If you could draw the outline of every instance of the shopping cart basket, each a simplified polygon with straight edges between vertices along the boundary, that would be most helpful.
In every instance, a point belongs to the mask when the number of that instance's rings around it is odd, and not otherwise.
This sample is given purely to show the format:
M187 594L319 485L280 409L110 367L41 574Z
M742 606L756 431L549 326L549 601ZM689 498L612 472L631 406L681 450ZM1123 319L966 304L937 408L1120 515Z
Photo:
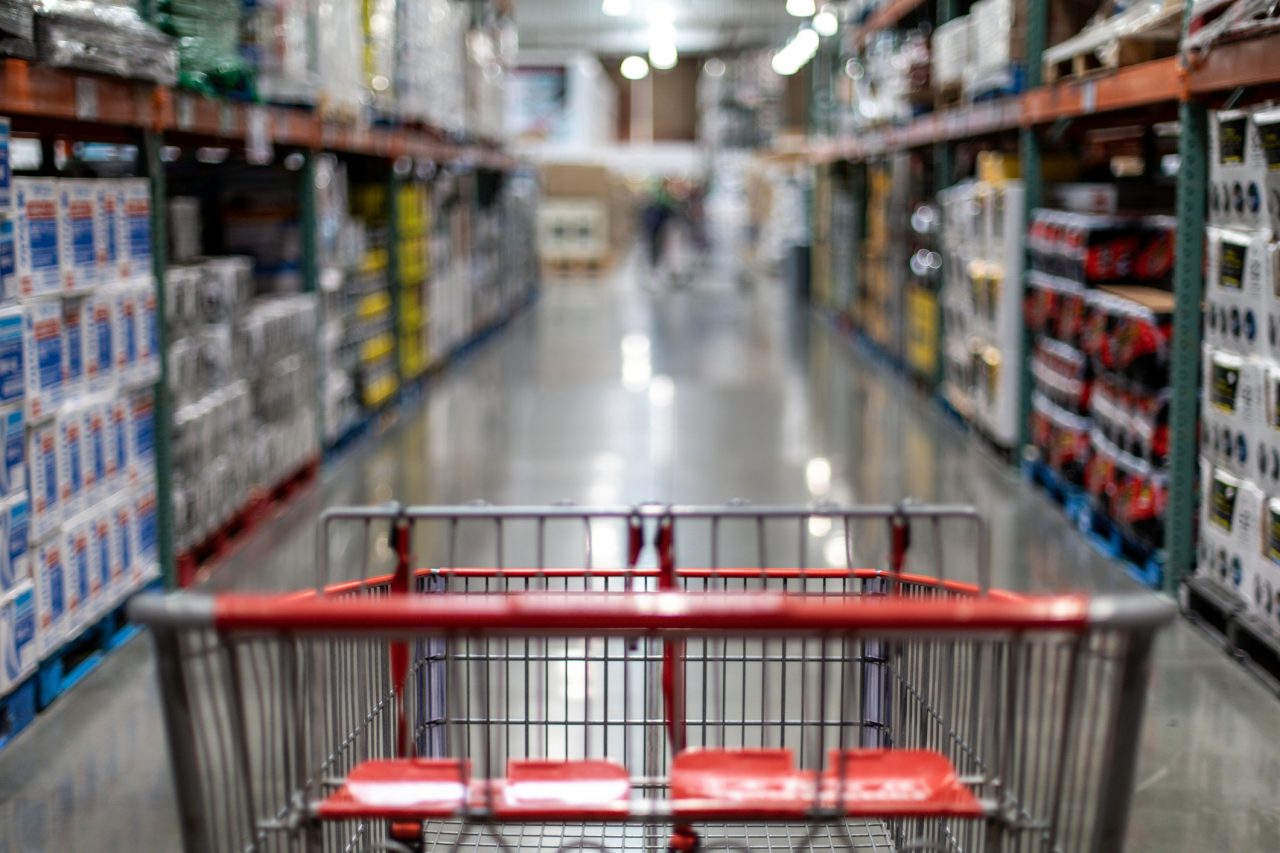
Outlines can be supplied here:
M329 511L321 521L314 589L282 594L184 594L136 599L132 615L152 628L186 850L726 850L1119 851L1123 846L1154 636L1173 608L1155 597L1026 596L991 590L985 528L974 509L924 506L768 508L726 507L373 508Z

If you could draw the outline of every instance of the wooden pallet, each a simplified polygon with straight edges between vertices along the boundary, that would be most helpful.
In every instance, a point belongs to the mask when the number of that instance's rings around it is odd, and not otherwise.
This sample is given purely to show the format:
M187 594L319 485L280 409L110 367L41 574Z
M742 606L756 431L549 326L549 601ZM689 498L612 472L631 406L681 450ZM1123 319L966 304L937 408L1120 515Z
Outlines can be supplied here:
M1192 576L1182 583L1179 592L1179 601L1183 614L1212 641L1257 678L1272 692L1280 694L1280 633L1246 609L1244 602L1231 591L1213 579L1201 576Z
M587 278L601 276L613 266L613 259L611 255L606 254L594 257L543 258L542 263L543 276L558 278Z
M1082 81L1126 66L1175 55L1178 48L1183 3L1167 0L1161 9L1153 10L1148 6L1135 6L1127 12L1086 28L1081 33L1045 51L1043 63L1044 81L1049 84L1067 80Z
M262 524L278 516L290 502L316 481L321 460L317 457L301 467L291 475L270 488L255 490L244 506L219 528L199 543L187 549L176 557L176 582L179 587L189 586L197 580L200 573L228 556L243 543L248 536Z

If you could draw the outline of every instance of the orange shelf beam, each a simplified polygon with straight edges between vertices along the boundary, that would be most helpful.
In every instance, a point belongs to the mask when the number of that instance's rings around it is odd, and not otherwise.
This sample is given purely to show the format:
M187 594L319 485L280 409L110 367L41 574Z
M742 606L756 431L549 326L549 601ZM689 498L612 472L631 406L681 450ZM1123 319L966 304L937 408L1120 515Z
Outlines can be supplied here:
M1219 45L1211 48L1198 67L1194 68L1188 76L1188 89L1193 95L1232 90L1245 86L1280 83L1280 34L1272 34L1247 40Z
M26 116L72 122L87 122L126 128L145 128L227 142L243 141L248 133L251 110L264 110L268 132L274 144L369 155L388 159L404 156L445 160L463 158L493 169L514 169L516 160L487 144L462 147L441 142L440 134L427 128L387 128L326 122L304 108L253 106L174 91L155 85L43 67L19 59L0 60L0 115Z
M1022 97L1022 124L1027 126L1046 123L1062 119L1176 101L1183 97L1184 79L1177 56L1125 66L1111 74L1081 81L1065 81L1028 91Z

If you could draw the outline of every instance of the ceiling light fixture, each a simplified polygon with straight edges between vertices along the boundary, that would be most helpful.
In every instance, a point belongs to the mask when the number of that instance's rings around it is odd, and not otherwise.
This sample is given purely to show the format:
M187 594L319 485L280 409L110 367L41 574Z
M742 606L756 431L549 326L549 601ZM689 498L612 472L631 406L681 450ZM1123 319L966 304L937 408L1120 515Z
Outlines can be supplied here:
M635 81L641 80L648 76L649 72L649 64L643 57L636 55L626 57L621 63L620 68L621 75L628 80Z
M812 17L816 11L814 0L787 0L786 7L787 14L797 17Z
M678 61L678 53L674 41L665 41L652 44L649 51L649 62L656 70L669 70L675 67Z
M771 62L771 66L775 73L784 76L790 76L796 73L807 63L811 60L816 53L820 43L820 37L813 29L806 27L798 32L784 47L775 54Z
M619 17L628 15L631 11L631 0L602 0L602 11L604 15L614 17Z
M839 18L830 6L825 6L813 18L812 25L814 29L820 36L826 37L835 36L839 29Z

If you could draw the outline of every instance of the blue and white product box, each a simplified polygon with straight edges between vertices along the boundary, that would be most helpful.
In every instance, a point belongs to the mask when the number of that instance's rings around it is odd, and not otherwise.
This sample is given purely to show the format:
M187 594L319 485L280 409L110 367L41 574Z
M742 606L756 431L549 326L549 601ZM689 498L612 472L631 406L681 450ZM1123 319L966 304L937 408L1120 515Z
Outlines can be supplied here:
M67 581L80 605L72 615L76 623L73 628L89 624L106 606L106 590L101 589L92 567L90 540L90 531L87 518L80 516L64 524L61 533Z
M138 374L135 378L139 381L156 382L160 375L160 332L156 288L149 282L136 288L135 302L137 310L138 360Z
M106 434L108 454L108 481L117 485L127 481L129 471L132 470L128 406L125 400L114 398L107 402L107 413Z
M64 359L63 313L61 299L54 298L31 301L23 305L24 317L23 336L24 346L25 402L28 418L33 420L53 415L62 399Z
M28 428L28 477L30 488L31 526L33 540L44 539L56 529L62 520L61 483L62 474L58 452L57 425L56 421L50 420Z
M147 178L130 178L118 181L120 192L119 245L121 257L120 280L129 281L145 278L149 280L152 275L151 188Z
M16 288L16 249L14 224L12 219L0 217L0 298L12 299L17 297ZM12 287L15 292L9 292Z
M95 238L95 244L98 252L100 285L112 284L119 279L122 256L120 245L121 218L122 214L119 182L115 180L100 179L92 182L95 195L98 229Z
M112 515L109 508L98 506L91 515L89 526L91 557L90 564L97 577L97 584L103 592L104 609L112 607L118 600L117 567L113 557L112 544Z
M129 429L131 470L129 480L131 484L142 478L154 475L155 463L155 432L154 395L150 387L133 392L129 397Z
M102 402L97 396L90 396L83 399L77 408L82 423L84 470L84 500L86 507L92 505L103 493L107 478L107 453L105 420Z
M114 291L94 293L87 298L85 310L85 373L89 388L94 391L111 387L115 381L115 345L116 331Z
M37 643L40 657L44 658L59 648L69 635L72 619L71 614L76 608L77 601L73 604L71 585L68 580L62 554L62 536L52 535L34 548L34 576L38 620Z
M15 306L0 310L0 406L23 402L27 379L24 368L25 358L25 313L21 307Z
M59 181L51 178L14 178L13 184L15 231L15 271L16 287L5 286L6 294L25 298L38 295L59 293L63 286L64 269L62 253L65 242L65 219L59 215Z
M0 598L0 695L5 695L23 682L35 672L39 659L37 636L37 610L33 584L29 580Z
M10 150L11 132L9 118L0 118L0 213L9 214L13 208L13 194Z
M0 464L0 497L26 491L25 460L26 456L25 439L25 418L20 406L14 406L5 410L0 408L0 453L2 457Z
M131 496L127 494L120 494L111 502L116 553L119 559L120 575L122 579L121 597L138 588L142 581L142 567L138 559L137 531Z
M114 300L116 373L118 381L128 382L133 380L139 357L137 312L137 290L130 287L117 287L111 292Z
M66 220L65 233L67 238L66 253L69 264L65 261L66 273L63 277L63 291L73 291L95 287L99 282L100 261L97 240L101 227L98 215L98 196L94 181L86 179L72 179L60 181L60 215Z
M85 362L86 350L86 335L88 320L85 297L72 297L63 300L63 380L62 399L67 400L76 399L87 391L87 375Z
M6 591L31 578L31 568L29 556L30 530L29 502L25 493L20 493L0 502L0 531L4 537L3 549L0 553L0 592Z
M56 453L58 457L60 499L64 518L69 519L77 515L83 509L85 500L85 446L83 428L84 424L83 413L78 406L67 405L60 410L55 421L57 428L57 444Z
M144 583L159 575L157 493L154 479L145 479L133 491L133 516L136 529L137 553L141 577Z

